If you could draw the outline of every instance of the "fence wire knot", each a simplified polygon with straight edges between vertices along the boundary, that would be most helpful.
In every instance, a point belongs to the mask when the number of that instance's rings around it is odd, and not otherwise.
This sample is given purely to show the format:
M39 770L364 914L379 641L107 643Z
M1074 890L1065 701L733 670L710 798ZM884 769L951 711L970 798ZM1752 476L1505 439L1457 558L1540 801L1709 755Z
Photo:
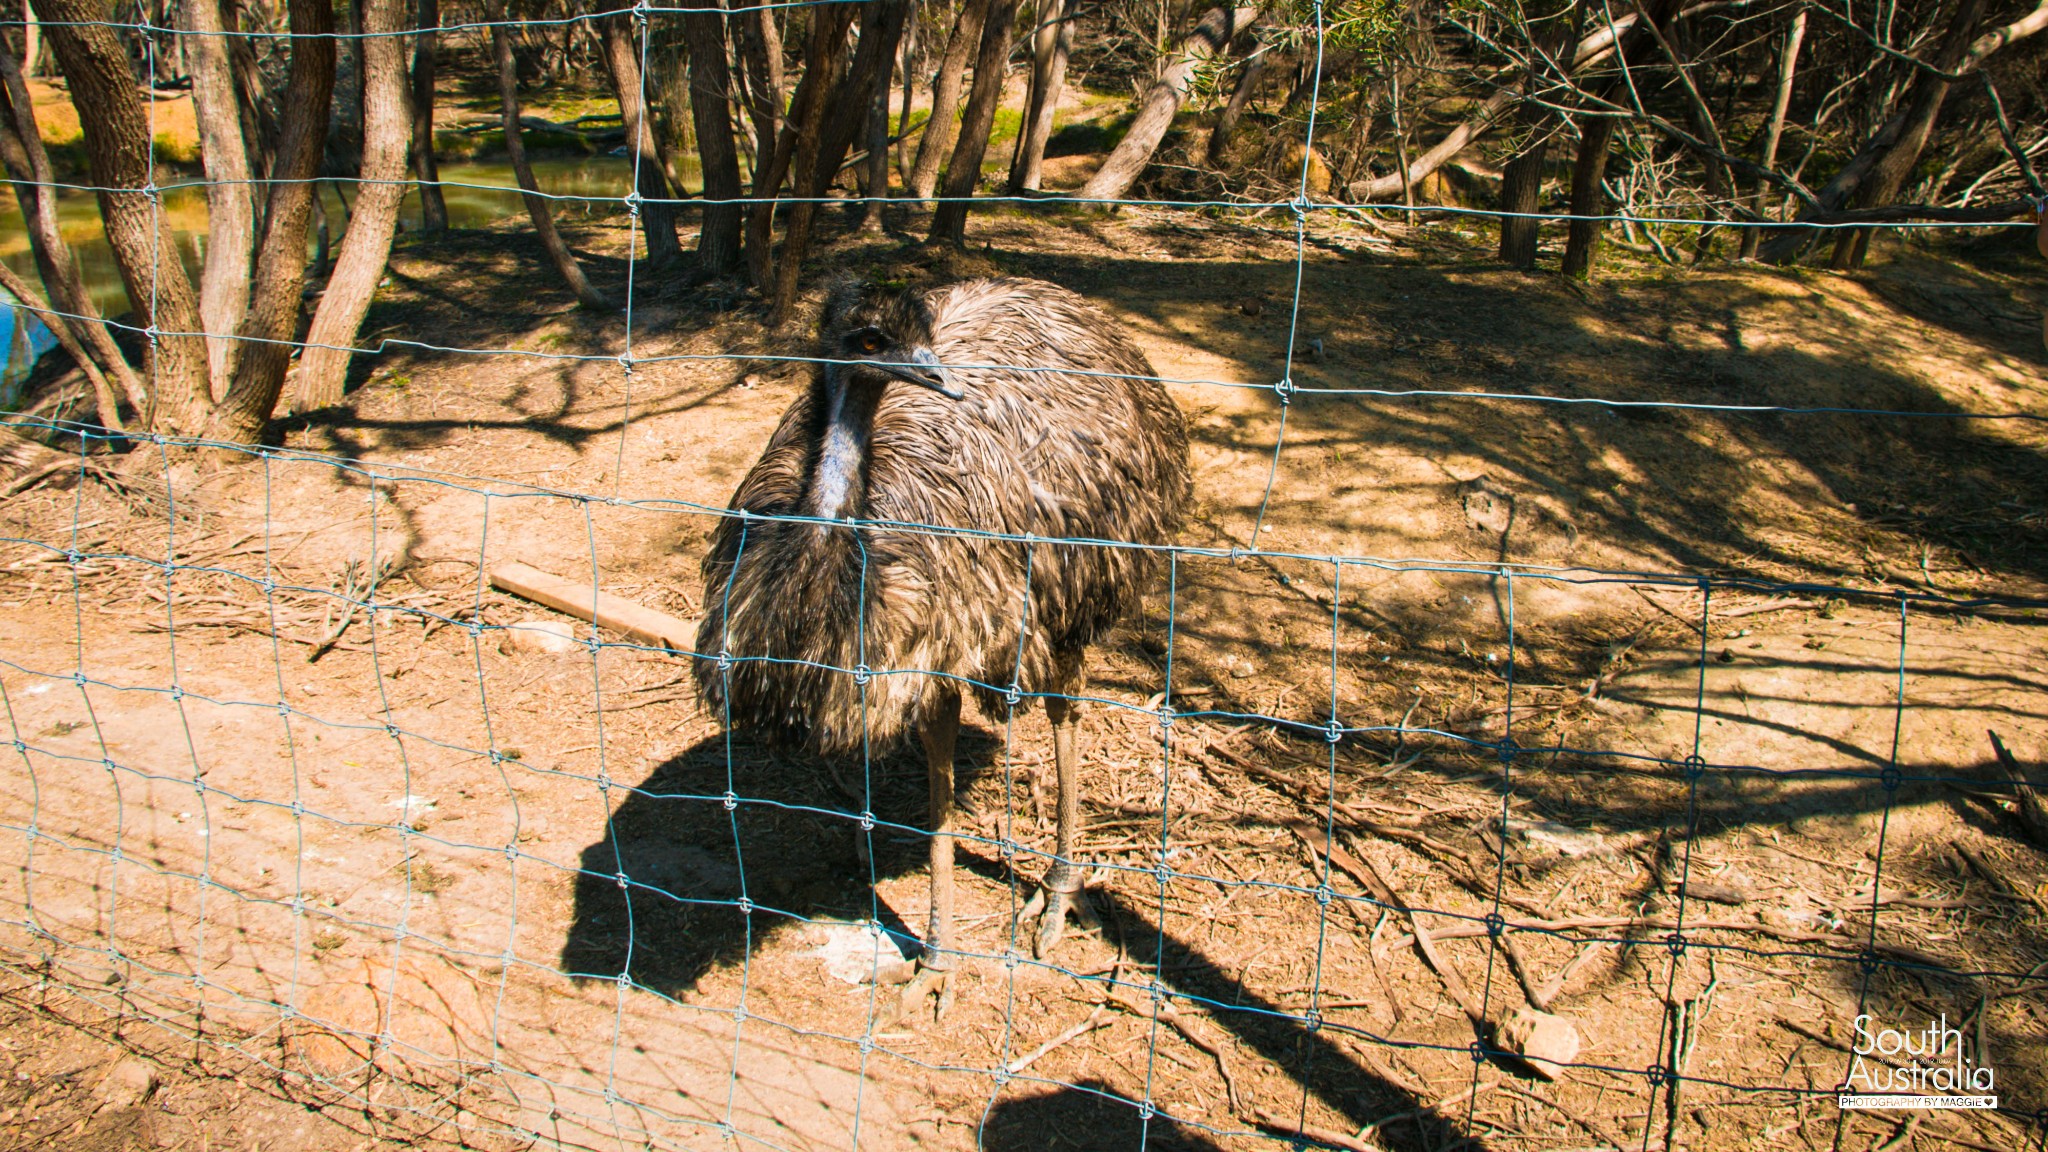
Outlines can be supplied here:
M1688 780L1696 782L1705 776L1707 761L1696 752L1685 757L1682 763L1685 775Z
M1023 696L1020 686L1013 681L1005 690L1003 698L1007 707L1014 708L1020 704Z
M1489 913L1482 919L1489 936L1497 938L1503 935L1505 928L1505 919L1499 912L1495 911Z
M1675 956L1683 956L1688 946L1688 941L1681 931L1675 931L1667 935L1665 942L1667 949Z
M1902 771L1895 765L1888 765L1880 772L1880 782L1883 789L1887 792L1896 792L1902 784L1903 778Z
M871 670L867 664L863 663L856 666L853 672L853 682L856 686L863 687L870 682L872 675Z
M1325 726L1325 739L1327 743L1334 745L1340 742L1344 734L1345 729L1338 719L1333 717Z
M1284 377L1272 385L1281 405L1285 406L1290 404L1296 391L1297 387L1290 377Z

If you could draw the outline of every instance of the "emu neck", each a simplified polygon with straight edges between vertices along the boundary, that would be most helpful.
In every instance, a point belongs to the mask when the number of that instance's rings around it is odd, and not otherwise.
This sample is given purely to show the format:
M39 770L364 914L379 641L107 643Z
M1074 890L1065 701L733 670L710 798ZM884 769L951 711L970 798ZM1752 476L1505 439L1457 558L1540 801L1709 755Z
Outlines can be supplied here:
M811 481L806 498L805 514L823 519L837 519L862 516L866 510L868 461L875 414L886 384L880 381L828 379L824 387L823 422Z

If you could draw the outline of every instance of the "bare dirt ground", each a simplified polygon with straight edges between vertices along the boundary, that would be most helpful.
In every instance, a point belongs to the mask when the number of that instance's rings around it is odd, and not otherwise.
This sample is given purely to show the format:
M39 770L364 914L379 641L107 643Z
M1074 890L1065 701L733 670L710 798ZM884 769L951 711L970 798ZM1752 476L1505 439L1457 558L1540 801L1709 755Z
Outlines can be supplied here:
M923 929L922 768L912 755L830 765L790 760L718 731L673 656L627 644L550 654L509 648L501 626L551 614L486 587L482 572L513 559L688 617L709 524L802 380L803 334L769 334L733 289L636 274L628 375L625 318L575 311L523 235L474 234L402 247L364 333L392 341L342 409L283 420L278 454L215 472L172 459L18 497L0 509L0 688L22 765L0 791L0 934L18 972L47 973L93 1012L227 1041L249 1093L327 1112L350 1133L489 1146L839 1147L1250 1148L1299 1132L1336 1147L2009 1149L2040 1141L2048 1093L2048 862L1998 787L1987 729L2031 767L2048 755L2048 658L2038 609L1900 601L2048 594L2048 433L2039 422L1961 416L2044 411L2040 270L2011 247L1894 249L1869 273L1625 267L1589 286L1503 272L1451 223L1407 233L1321 213L1307 242L1295 359L1287 362L1296 237L1286 220L1131 212L1112 218L1004 214L975 221L969 255L929 256L896 235L838 238L820 260L910 281L995 272L1045 277L1092 296L1131 326L1196 427L1197 508L1185 544L1261 556L1186 555L1144 616L1093 657L1083 773L1102 932L1070 939L1052 964L971 964L946 1019L890 1018L891 989L841 982L822 957L857 919ZM973 720L963 741L963 940L1000 958L1051 841L1048 730L1038 712ZM1995 1075L2002 1112L1839 1113L1857 1013L1905 1030L1944 1016ZM1472 1014L1494 1026L1531 1001L1572 1020L1583 1047L1556 1082L1509 1058L1474 1065ZM570 233L614 296L624 297L623 221L571 218ZM1915 417L1546 404L1532 397L1914 411ZM1322 394L1355 388L1492 393L1492 398ZM5 1035L32 1039L48 1016L23 1012ZM1702 594L1692 573L1757 581ZM855 812L879 816L868 860ZM1647 1071L1677 1064L1678 1094ZM1163 750L1157 708L1179 712Z

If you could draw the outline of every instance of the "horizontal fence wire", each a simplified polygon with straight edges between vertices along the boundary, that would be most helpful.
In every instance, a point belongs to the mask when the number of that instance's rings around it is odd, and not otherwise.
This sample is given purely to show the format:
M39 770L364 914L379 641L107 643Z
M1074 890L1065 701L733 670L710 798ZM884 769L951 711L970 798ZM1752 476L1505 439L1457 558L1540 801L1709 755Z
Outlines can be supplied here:
M1435 1116L1471 1145L1493 1147L1477 1114L1485 1070L1520 1058L1494 1026L1515 1002L1516 936L1632 956L1662 1007L1648 1065L1619 1064L1603 1048L1557 1062L1568 1075L1616 1078L1630 1087L1645 1152L1684 1093L1719 1089L1797 1111L1839 1094L1788 1075L1758 1080L1691 1066L1691 1044L1720 976L1692 999L1679 993L1721 959L1812 962L1840 974L1864 1013L1882 975L2039 985L2040 967L1959 967L1881 931L1893 821L1903 788L1988 785L1950 764L1902 759L1900 730L1911 711L1909 636L1932 621L2035 618L2048 604L2029 588L1969 597L1848 582L1302 551L1265 543L1293 407L1323 398L2036 424L2048 417L2025 409L1954 412L1297 384L1293 379L1311 235L1319 218L1361 212L1785 230L1788 223L1618 214L1587 216L1315 200L1309 186L1320 87L1309 99L1298 195L1285 201L969 196L981 205L1287 213L1294 249L1285 363L1278 382L1061 372L1273 394L1279 416L1263 493L1245 541L1213 546L1019 535L975 525L745 516L749 521L830 523L866 539L915 534L1044 549L1146 550L1165 560L1157 691L1034 692L941 668L810 665L860 685L899 676L994 697L1002 809L992 823L956 833L962 852L1002 872L1007 932L961 956L1002 990L989 1044L944 1046L897 1033L875 980L853 1029L799 1017L777 987L793 970L768 934L848 926L791 895L746 823L790 819L859 845L874 953L917 950L922 932L881 899L880 856L932 836L922 822L876 814L884 763L862 747L853 808L754 786L765 756L723 724L690 788L677 788L605 720L639 704L617 699L621 660L739 668L788 658L617 638L594 626L576 632L569 652L588 661L588 693L549 683L589 723L590 746L562 753L508 742L529 703L486 665L520 626L492 618L493 524L527 503L565 511L583 532L593 604L608 582L598 519L632 515L708 529L743 513L680 499L590 492L285 447L115 433L62 419L0 418L1 427L76 453L69 537L0 533L27 570L57 578L65 642L0 641L0 707L19 770L0 806L18 875L0 894L0 952L16 970L174 1044L197 1044L330 1100L396 1118L424 1139L654 1148L908 1146L909 1121L883 1090L915 1072L957 1085L950 1120L983 1136L1000 1108L1026 1090L1075 1094L1136 1117L1136 1141L1206 1140L1238 1146L1375 1147L1399 1114ZM1707 736L1710 651L1730 594L1832 602L1882 614L1897 634L1889 675L1890 751L1856 767L1719 759ZM1531 589L1666 591L1686 596L1690 741L1673 754L1531 735L1534 690L1516 662ZM1768 931L1731 924L1694 892L1707 788L1743 781L1836 784L1877 813L1866 921ZM1683 815L1659 846L1676 870L1671 908L1606 918L1545 916L1510 889L1513 801L1527 780L1639 781L1683 791ZM1506 635L1484 673L1502 701L1497 734L1362 713L1342 697L1369 578L1483 582L1498 596ZM1321 709L1203 707L1175 671L1197 567L1284 564L1327 585L1328 695ZM1466 908L1367 891L1344 847L1376 834L1339 790L1367 754L1391 766L1420 746L1498 794L1490 853L1465 860L1492 893ZM1132 821L1134 848L1066 859L1013 824L1026 800L1018 718L1053 697L1153 733L1156 817ZM1310 796L1312 884L1182 863L1202 816L1174 805L1208 732L1267 732L1296 771L1262 773ZM1470 1041L1406 1038L1338 1015L1325 969L1340 937L1365 935L1372 921L1412 924L1414 940L1483 940L1486 953ZM1183 979L1208 961L1173 933L1175 893L1195 885L1266 907L1313 910L1312 940L1308 984L1289 999L1235 981ZM1031 974L1058 975L1148 1021L1137 1091L1034 1073ZM1082 969L1033 956L1019 924L1027 879L1059 863L1085 863L1122 923L1151 930L1153 963ZM1221 1121L1162 1102L1187 1071L1161 1044L1183 1011L1221 1026L1298 1086L1279 1112L1240 1108ZM635 353L636 250L628 244L620 351L611 356L384 339L335 351L617 364L623 465L635 366L720 361L829 365L828 357L732 352ZM317 474L363 502L365 568L325 584L294 576L281 493ZM385 592L401 549L391 508L475 501L474 581L426 598ZM1332 1082L1395 1084L1376 1069L1405 1052L1470 1059L1467 1089L1363 1118L1351 1133L1316 1133L1313 1107L1345 1113ZM181 463L199 454L237 458L261 501L248 542L210 557ZM635 859L629 812L658 809L722 831L732 873L713 885ZM739 941L697 987L635 975L683 944L635 918L642 905L727 919ZM330 651L360 618L368 712L313 696L288 643ZM161 521L160 552L90 534L85 499L94 486L141 491ZM160 605L164 668L102 651L95 628L115 596ZM601 844L565 856L526 807L539 795L576 797L603 810ZM471 682L425 709L409 693L428 638L447 630ZM564 886L625 922L604 926L618 948L575 951L547 894ZM425 915L457 867L503 880L473 926ZM812 1074L852 1100L829 1124L783 1121L769 1097ZM643 84L650 25L688 13L739 14L859 0L800 0L734 7L632 6ZM801 203L803 198L667 199L526 192L549 202L616 203L636 221L646 204ZM235 820L273 829L264 865L216 849ZM46 182L49 190L152 198L208 182L157 179L138 189ZM154 35L195 35L142 22L44 23L137 33L154 87ZM581 24L615 13L443 25L441 33ZM1849 221L1799 228L2004 228L2032 222ZM427 800L455 764L484 766L459 800ZM38 309L155 340L239 334L177 332ZM35 727L59 694L82 709L84 724ZM2007 1105L2004 1118L2042 1140L2048 1125ZM194 634L224 625L246 635L233 650ZM250 30L207 34L285 42L293 32ZM137 756L138 725L173 734ZM1318 86L1326 12L1313 5ZM320 34L335 41L416 34L408 31ZM1140 907L1123 893L1147 883L1157 896ZM945 366L1054 372L1037 364ZM298 633L318 610L326 635Z

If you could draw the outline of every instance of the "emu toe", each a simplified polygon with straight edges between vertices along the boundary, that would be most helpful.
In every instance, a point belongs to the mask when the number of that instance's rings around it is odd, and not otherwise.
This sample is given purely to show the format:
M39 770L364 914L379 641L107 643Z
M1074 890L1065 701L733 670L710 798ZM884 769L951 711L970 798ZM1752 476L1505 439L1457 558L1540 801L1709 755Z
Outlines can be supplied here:
M921 1011L924 1002L928 997L935 1000L932 1017L933 1022L942 1021L950 1010L953 998L950 969L938 969L921 966L915 976L902 988L891 1022L908 1022Z
M1034 936L1034 956L1040 960L1048 957L1064 937L1068 916L1070 912L1088 929L1099 930L1100 924L1082 887L1077 887L1071 891L1063 892L1045 886L1031 902L1031 906L1042 906L1037 930Z

